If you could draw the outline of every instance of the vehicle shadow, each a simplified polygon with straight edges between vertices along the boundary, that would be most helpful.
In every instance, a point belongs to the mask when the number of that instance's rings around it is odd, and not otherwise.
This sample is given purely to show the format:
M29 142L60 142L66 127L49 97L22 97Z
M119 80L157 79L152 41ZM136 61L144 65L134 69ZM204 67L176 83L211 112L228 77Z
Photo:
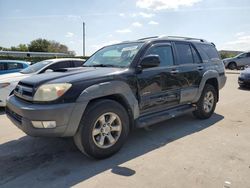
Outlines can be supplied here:
M0 108L0 115L4 115L5 113L5 108L1 107Z
M36 187L70 187L99 174L107 170L111 170L111 172L125 177L134 175L136 171L125 166L123 163L136 158L153 151L159 148L164 147L169 143L186 136L203 130L222 120L224 117L218 114L214 114L210 119L204 120L198 120L192 117L190 113L184 116L166 121L153 126L148 129L139 129L132 132L129 137L128 141L125 145L116 155L104 160L95 160L86 157L77 150L73 143L72 139L50 138L34 138L27 136L21 137L20 139L7 142L0 145L0 187L12 187L16 186L23 187L31 187L35 185Z
M238 87L239 90L248 91L250 91L250 87L245 87L247 86L243 87Z

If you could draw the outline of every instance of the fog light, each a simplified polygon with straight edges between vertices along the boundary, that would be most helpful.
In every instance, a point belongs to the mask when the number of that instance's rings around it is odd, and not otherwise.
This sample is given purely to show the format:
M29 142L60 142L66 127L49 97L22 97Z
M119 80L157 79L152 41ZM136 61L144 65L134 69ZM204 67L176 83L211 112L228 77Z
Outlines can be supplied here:
M32 121L33 127L36 128L55 128L56 126L56 121Z
M42 122L40 121L32 121L33 127L38 128L44 128Z
M54 121L42 121L44 129L45 128L55 128L56 126L56 122Z

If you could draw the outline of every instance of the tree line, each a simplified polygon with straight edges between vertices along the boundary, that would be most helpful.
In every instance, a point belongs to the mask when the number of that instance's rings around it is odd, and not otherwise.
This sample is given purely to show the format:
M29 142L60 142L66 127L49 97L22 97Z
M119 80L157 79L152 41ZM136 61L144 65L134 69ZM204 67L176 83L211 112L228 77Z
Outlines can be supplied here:
M0 45L0 50L7 51L11 51L34 52L42 52L61 53L65 53L71 55L75 55L75 53L74 51L70 51L68 47L65 45L53 40L49 40L40 38L30 42L29 44L20 44L16 46L12 46L9 48L1 47Z

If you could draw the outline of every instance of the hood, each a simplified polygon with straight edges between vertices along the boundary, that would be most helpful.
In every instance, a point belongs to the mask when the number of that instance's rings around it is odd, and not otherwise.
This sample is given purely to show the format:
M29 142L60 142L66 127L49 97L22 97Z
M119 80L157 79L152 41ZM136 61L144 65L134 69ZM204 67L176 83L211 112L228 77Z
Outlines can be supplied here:
M246 68L242 71L241 72L241 73L245 73L250 74L250 68Z
M7 82L14 82L18 81L22 79L30 76L30 74L24 74L17 72L19 73L11 73L3 75L0 76L0 83Z
M96 79L108 76L110 76L123 72L127 71L128 69L121 68L101 67L83 67L76 69L68 68L58 72L45 73L45 74L34 75L28 78L26 78L22 80L23 83L32 85L36 87L44 83L72 83L80 81L84 81L92 79Z

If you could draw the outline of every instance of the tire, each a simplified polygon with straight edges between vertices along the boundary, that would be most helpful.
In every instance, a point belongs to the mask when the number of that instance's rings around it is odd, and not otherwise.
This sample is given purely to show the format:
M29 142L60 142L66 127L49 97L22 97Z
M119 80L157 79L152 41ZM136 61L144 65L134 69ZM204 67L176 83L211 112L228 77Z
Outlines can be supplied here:
M86 155L97 159L101 159L109 157L119 151L122 146L125 142L129 133L129 118L127 112L122 105L112 100L105 100L107 99L94 102L88 106L82 118L77 132L74 137L74 141L79 150Z
M197 107L197 108L193 113L194 116L199 119L208 119L214 112L216 106L218 95L217 97L217 93L215 87L209 84L206 84L204 87L203 91L198 102L196 103ZM207 99L210 98L210 100ZM210 96L212 97L209 97Z
M228 64L228 68L231 70L233 70L237 69L237 64L235 62L231 62Z

